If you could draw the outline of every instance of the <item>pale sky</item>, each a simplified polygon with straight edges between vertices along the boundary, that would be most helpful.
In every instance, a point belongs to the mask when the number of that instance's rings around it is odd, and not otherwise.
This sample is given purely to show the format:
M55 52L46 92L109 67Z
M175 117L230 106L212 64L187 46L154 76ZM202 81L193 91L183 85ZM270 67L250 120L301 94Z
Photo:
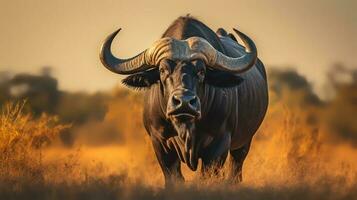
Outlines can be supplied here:
M194 1L190 0L162 1L154 0L144 1L120 0L0 0L0 71L25 72L38 72L42 66L53 66L55 75L59 80L60 88L75 91L81 90L94 91L113 88L123 76L111 73L102 66L99 59L99 49L106 36L118 28L123 28L113 45L113 51L120 57L131 56L149 47L154 41L158 39L168 26L178 17L189 13L202 21L215 31L219 26L229 30L235 26L248 35L255 41L259 56L266 66L286 66L297 67L298 71L308 77L315 85L322 84L325 71L334 63L339 62L351 67L357 67L357 0L301 0L297 1L275 0L263 0Z

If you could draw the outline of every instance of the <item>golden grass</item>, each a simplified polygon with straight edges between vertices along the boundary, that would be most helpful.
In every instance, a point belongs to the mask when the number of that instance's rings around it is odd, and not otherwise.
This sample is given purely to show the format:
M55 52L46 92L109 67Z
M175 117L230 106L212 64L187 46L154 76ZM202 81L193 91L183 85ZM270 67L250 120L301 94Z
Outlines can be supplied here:
M9 104L3 107L0 119L0 147L1 152L0 163L0 199L238 199L357 199L357 158L357 149L347 143L334 143L329 135L329 130L324 123L311 123L308 119L321 111L311 107L300 107L289 103L290 99L277 100L277 103L272 95L272 102L265 120L254 139L251 150L244 165L244 182L233 186L226 178L225 170L217 177L211 177L203 179L198 175L189 171L185 166L183 169L187 182L169 189L163 189L163 178L155 157L149 140L141 122L141 115L142 111L140 95L130 93L125 95L117 95L109 105L109 110L103 123L117 126L118 134L122 134L117 144L94 146L83 143L80 137L73 148L57 147L49 146L68 125L60 125L56 117L44 115L37 119L28 114L22 112L23 104ZM101 131L93 127L96 123L89 126L84 126L82 132ZM299 101L297 95L290 94L286 97L293 96L293 101Z
M68 127L67 125L59 125L56 117L48 116L44 114L36 120L29 114L25 114L22 112L25 102L21 103L13 104L10 103L5 105L2 109L0 117L0 153L1 151L0 160L0 178L2 183L9 181L12 182L15 180L38 182L42 182L44 178L44 170L42 161L43 155L42 149L47 146L57 137L60 132ZM17 183L14 182L14 187L17 187Z

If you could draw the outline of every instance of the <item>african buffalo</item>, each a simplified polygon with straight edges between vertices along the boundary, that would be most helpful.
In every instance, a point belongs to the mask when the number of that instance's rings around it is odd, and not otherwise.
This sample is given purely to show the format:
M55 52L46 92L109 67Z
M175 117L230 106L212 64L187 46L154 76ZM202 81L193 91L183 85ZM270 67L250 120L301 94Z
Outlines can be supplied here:
M101 49L100 58L104 66L111 71L123 75L129 75L122 81L126 86L137 88L146 88L145 93L143 121L146 129L151 139L155 153L164 175L166 184L178 179L184 180L180 168L181 162L186 163L191 170L196 171L198 164L198 160L202 159L202 173L214 165L218 171L223 165L230 151L232 161L231 170L232 180L242 181L242 165L248 153L253 136L264 118L268 104L267 78L264 66L257 56L257 50L253 41L247 36L234 28L235 32L243 42L245 46L241 46L233 35L220 28L215 33L203 23L191 17L187 16L178 18L164 33L162 37L149 48L132 58L122 59L115 57L111 52L111 44L120 29L109 36L104 42Z

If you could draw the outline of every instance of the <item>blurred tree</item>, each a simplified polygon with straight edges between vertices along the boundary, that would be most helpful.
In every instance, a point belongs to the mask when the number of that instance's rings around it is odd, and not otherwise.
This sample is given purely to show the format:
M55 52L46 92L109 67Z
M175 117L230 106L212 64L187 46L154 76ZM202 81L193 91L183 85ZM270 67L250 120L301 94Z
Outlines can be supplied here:
M82 92L71 93L65 92L61 92L60 101L56 108L56 113L60 116L63 121L68 122L79 124L83 123L89 120L100 120L104 117L107 110L106 105L106 101L110 99L109 95L102 93L96 93L92 95Z
M327 105L328 109L325 109L323 115L326 119L327 124L332 133L340 139L349 141L352 144L357 147L357 81L357 69L349 69L344 66L340 64L332 67L328 73L329 81L330 85L332 86L331 90L333 90L334 96L330 100Z
M9 91L9 81L11 78L11 77L10 73L6 71L2 71L1 73L0 71L0 103L2 106L4 102L8 100L10 96Z
M281 99L286 92L291 91L292 93L290 96L293 98L288 99L287 103L294 101L296 103L303 105L307 105L316 106L321 105L321 101L318 96L314 93L311 85L306 79L305 77L297 73L295 70L291 69L283 70L279 70L275 68L271 68L268 72L269 84L270 90L275 93L277 99ZM287 95L285 95L285 98L289 98Z
M59 92L57 86L57 80L50 75L50 67L45 67L42 71L42 75L38 75L26 74L24 73L13 76L8 72L0 72L0 103L3 104L7 101L16 101L24 99L28 100L27 108L29 106L36 116L43 112L54 113L55 108L58 102Z

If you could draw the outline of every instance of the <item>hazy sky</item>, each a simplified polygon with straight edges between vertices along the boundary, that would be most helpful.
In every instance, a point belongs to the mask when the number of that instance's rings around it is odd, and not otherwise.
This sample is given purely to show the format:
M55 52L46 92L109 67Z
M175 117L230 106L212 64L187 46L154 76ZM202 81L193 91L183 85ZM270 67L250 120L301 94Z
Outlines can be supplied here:
M256 43L260 57L267 66L294 66L310 80L320 84L323 80L324 73L333 63L340 62L352 67L357 67L357 0L305 0L293 1L279 0L261 1L255 0L207 1L186 1L182 0L170 1L96 0L0 0L0 71L29 72L38 72L42 66L52 66L54 70L54 75L59 78L61 89L95 91L99 89L110 89L120 80L121 76L111 73L101 65L98 55L100 46L104 38L119 27L124 28L115 41L113 51L120 57L131 56L149 47L177 17L189 13L201 20L214 30L220 27L228 29L235 27L249 35Z

